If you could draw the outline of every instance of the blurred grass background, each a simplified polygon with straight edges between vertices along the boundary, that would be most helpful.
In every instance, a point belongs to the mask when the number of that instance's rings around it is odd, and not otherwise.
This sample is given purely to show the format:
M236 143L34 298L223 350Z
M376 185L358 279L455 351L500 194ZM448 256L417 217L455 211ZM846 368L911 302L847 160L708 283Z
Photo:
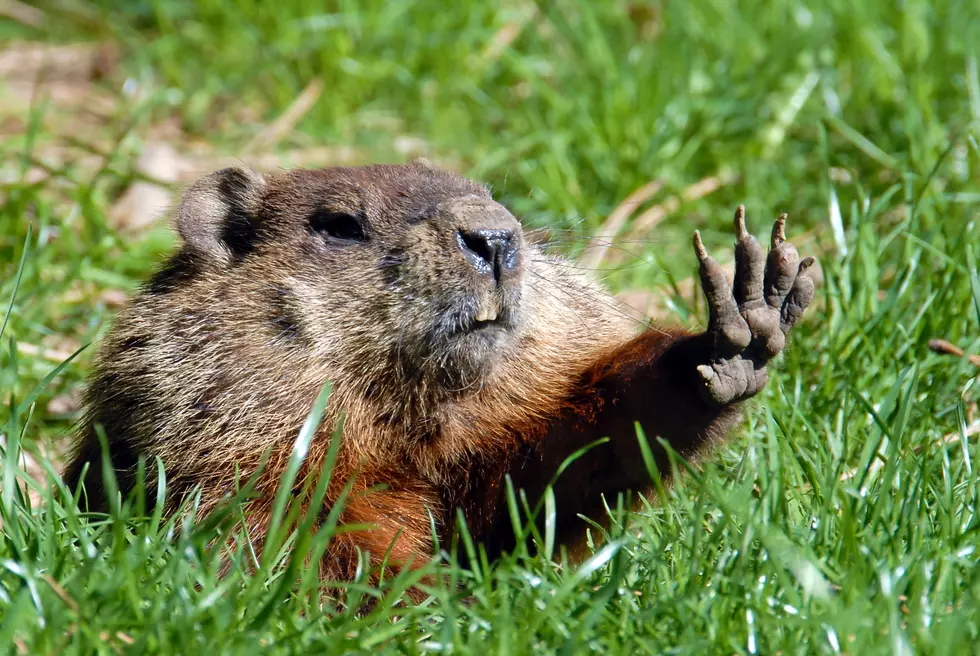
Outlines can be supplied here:
M980 97L978 8L974 2L625 1L393 2L58 0L30 4L0 0L0 297L7 304L0 354L0 398L6 407L0 581L0 642L24 653L281 649L528 652L598 650L664 653L968 653L980 638L977 571L976 366L926 349L929 338L943 337L975 353L980 345L980 283L977 279ZM78 409L78 391L92 349L56 370L75 350L97 339L124 298L174 244L163 217L173 189L234 160L263 168L405 161L419 155L492 184L497 198L573 257L624 207L634 211L596 272L631 303L661 321L682 320L697 306L688 234L698 227L712 251L729 258L731 210L743 202L759 235L782 210L791 213L790 233L821 260L825 285L772 383L731 445L615 535L618 547L581 569L555 567L534 554L518 554L483 572L452 570L463 590L435 589L429 604L411 610L386 602L365 617L327 611L310 600L313 582L281 586L282 570L220 578L202 548L215 534L138 521L133 507L94 529L77 523L77 510L49 500L46 511L36 508ZM33 502L13 492L18 462L21 485L33 486ZM636 190L657 188L635 207L623 204Z

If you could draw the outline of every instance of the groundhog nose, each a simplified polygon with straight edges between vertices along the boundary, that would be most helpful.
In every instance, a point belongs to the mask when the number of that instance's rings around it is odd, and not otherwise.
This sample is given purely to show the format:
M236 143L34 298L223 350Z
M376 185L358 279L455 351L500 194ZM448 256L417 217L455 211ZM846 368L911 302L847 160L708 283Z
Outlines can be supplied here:
M465 258L481 275L492 276L497 283L518 267L520 259L519 243L513 231L504 229L477 229L475 230L458 230L457 235L457 242Z

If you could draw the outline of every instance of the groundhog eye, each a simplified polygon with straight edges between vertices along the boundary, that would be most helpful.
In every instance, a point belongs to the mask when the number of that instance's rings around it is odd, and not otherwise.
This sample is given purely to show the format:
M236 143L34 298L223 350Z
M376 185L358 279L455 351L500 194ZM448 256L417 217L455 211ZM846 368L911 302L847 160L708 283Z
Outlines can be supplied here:
M363 242L367 241L368 239L361 220L357 217L343 212L321 211L313 215L310 221L311 230L337 240Z

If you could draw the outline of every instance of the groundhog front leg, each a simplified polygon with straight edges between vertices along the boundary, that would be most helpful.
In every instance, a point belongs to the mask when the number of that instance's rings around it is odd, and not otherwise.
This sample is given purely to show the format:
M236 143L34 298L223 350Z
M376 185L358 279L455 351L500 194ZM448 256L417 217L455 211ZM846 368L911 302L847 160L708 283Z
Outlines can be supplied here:
M562 415L551 424L541 440L529 446L510 471L516 485L537 498L569 455L598 438L609 437L609 441L590 450L565 470L554 485L559 527L565 533L572 525L581 530L580 513L601 521L604 516L603 496L611 505L620 491L646 492L652 483L637 438L635 422L642 426L661 474L669 475L667 454L654 438L661 437L683 456L691 458L725 436L738 418L739 404L762 390L768 379L767 364L784 348L786 335L812 300L815 288L807 271L814 261L812 257L800 261L797 251L784 237L785 214L775 222L769 256L746 230L742 206L735 213L735 282L730 285L719 265L708 255L697 232L693 242L700 265L700 279L708 303L709 321L706 332L695 335L651 329L604 356L588 369Z

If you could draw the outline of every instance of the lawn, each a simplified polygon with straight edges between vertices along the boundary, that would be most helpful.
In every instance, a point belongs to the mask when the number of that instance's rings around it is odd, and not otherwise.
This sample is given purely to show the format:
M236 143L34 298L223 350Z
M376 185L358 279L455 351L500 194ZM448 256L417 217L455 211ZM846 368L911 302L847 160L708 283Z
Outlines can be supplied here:
M0 471L0 648L19 653L254 653L259 647L279 652L508 653L969 653L980 643L980 419L976 363L928 348L932 338L980 352L980 118L979 23L974 2L907 0L903 3L777 0L503 2L240 0L55 0L29 4L0 1L0 430L4 443ZM608 232L616 208L635 209L602 259L581 258L636 308L660 321L704 322L689 234L699 228L710 250L731 261L731 211L744 202L753 232L762 236L778 212L790 213L789 236L821 262L822 282L813 306L731 440L698 468L679 463L677 485L627 518L618 512L610 533L585 563L552 562L532 548L468 570L444 562L422 605L402 602L409 575L385 581L378 591L359 581L348 585L343 606L327 597L301 556L322 547L331 534L282 534L283 551L254 572L243 548L224 577L220 551L205 549L234 520L174 523L129 502L90 522L56 494L58 471L94 346L123 300L173 246L156 182L180 185L236 159L263 168L405 161L419 155L493 185L495 197L573 259ZM636 207L622 203L641 187L652 193Z

